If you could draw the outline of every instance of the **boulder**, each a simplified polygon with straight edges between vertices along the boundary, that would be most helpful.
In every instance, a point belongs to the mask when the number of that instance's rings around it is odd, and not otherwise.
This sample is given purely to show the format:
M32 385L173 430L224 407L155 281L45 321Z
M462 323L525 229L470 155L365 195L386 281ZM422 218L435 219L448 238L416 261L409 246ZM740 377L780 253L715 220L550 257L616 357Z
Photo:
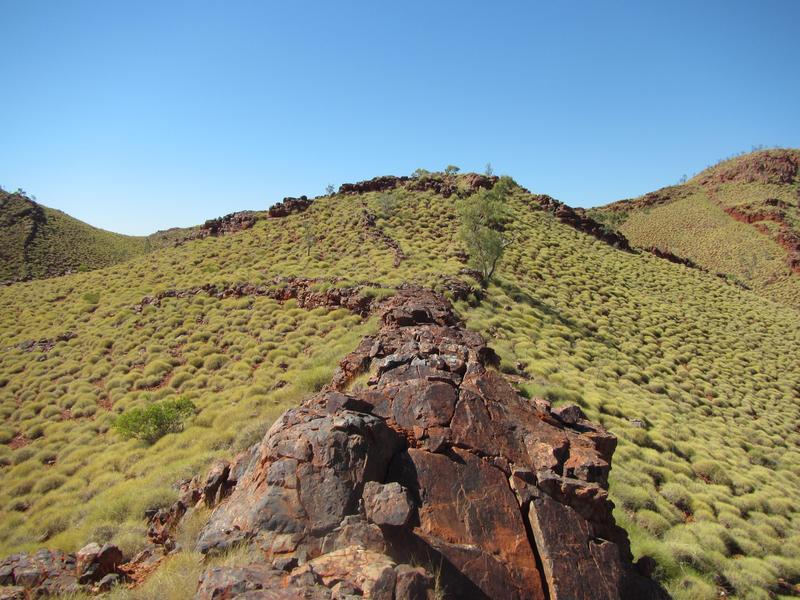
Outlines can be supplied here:
M51 595L63 595L78 592L80 588L76 574L76 556L62 551L42 549L31 554L16 554L8 557L0 562L0 585L9 587L3 590L11 598L19 595L18 590L23 588L27 599L29 591L31 597L37 597Z
M667 598L665 592L633 565L627 534L614 523L606 482L616 439L574 407L552 410L548 402L524 399L492 366L497 358L479 335L464 328L445 299L433 292L408 286L380 305L381 328L344 360L331 385L280 417L253 451L231 494L217 507L199 536L197 550L210 555L244 543L256 547L264 559L247 567L260 574L247 580L276 590L299 589L307 593L346 597L354 592L377 598L427 598L438 584L454 597L509 599ZM224 590L214 597L246 597L247 589L228 571L210 570L204 577L198 597L206 598L212 589ZM350 389L349 382L366 370L373 374L364 388Z
M396 482L385 484L369 481L364 487L363 497L366 516L369 521L380 526L388 526L401 527L407 524L413 512L413 506L406 489Z
M78 582L82 584L99 581L109 574L116 573L117 569L123 562L123 552L116 546L108 543L101 546L96 543L90 543L76 553L76 574L78 578Z

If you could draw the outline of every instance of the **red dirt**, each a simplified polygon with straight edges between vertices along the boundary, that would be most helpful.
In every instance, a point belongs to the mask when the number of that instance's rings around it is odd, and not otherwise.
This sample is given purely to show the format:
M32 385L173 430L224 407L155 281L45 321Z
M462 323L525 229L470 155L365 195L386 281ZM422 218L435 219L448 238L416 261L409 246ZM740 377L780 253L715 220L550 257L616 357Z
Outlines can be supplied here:
M783 211L755 212L743 212L737 207L723 207L724 211L735 220L743 223L752 225L761 233L769 236L787 252L787 263L792 272L800 274L800 235L794 232L784 218ZM779 225L779 231L774 234L758 223L771 220Z
M21 433L18 433L7 445L13 450L15 450L27 446L31 441Z

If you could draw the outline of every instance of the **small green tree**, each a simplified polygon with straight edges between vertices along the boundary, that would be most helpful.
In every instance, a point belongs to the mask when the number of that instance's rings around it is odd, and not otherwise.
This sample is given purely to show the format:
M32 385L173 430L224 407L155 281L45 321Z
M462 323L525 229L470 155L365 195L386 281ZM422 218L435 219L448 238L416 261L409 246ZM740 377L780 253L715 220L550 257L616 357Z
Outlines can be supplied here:
M446 175L453 175L457 174L460 170L461 169L457 166L453 165L448 165L445 169L444 171Z
M114 423L114 427L123 437L142 440L150 445L168 433L182 431L184 420L196 412L196 407L189 399L181 398L154 403L144 408L134 408L127 411L118 416Z
M330 196L334 194L335 193L335 189L333 185L332 184L328 184L325 189L327 195Z
M491 162L487 162L484 172L486 176L493 176L494 173L493 168Z
M505 200L510 191L513 182L509 177L502 177L491 190L484 189L462 201L459 210L461 218L460 236L467 249L472 266L481 273L481 285L486 286L492 278L505 250L513 241L504 230L506 219Z
M306 246L307 252L307 256L310 256L311 249L312 249L316 241L316 237L314 231L314 224L307 214L306 217L303 221L302 224L303 233L302 233L304 245Z
M430 171L427 170L422 168L417 168L412 174L412 178L423 179L427 178L431 175Z
M380 216L384 218L389 218L394 212L396 201L394 194L387 192L381 195L377 200L378 207Z

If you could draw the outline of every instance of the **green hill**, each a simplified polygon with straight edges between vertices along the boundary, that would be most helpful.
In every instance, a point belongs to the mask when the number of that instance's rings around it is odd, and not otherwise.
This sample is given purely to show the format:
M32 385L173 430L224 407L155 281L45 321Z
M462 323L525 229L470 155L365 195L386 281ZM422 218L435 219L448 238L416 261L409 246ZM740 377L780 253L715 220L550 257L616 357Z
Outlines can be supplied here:
M592 216L624 234L634 246L646 248L657 248L692 260L704 268L736 279L764 296L800 308L800 150L779 149L759 151L729 159L707 169L683 184L668 187L632 200L626 200L588 211Z
M800 580L800 365L800 322L795 309L734 285L710 273L640 253L621 250L559 221L551 200L515 187L505 200L507 237L512 240L490 286L481 291L469 275L459 234L458 198L473 191L480 176L431 174L412 179L383 179L342 187L339 193L314 200L305 211L260 221L236 235L209 237L162 249L101 270L0 287L0 415L0 555L44 546L74 550L90 540L112 539L130 555L145 543L145 510L167 505L177 497L175 483L203 471L215 457L229 456L257 441L278 414L328 381L340 359L377 323L343 308L306 308L279 293L289 277L303 278L313 291L357 285L364 296L381 297L407 281L434 287L456 298L455 306L470 328L482 333L500 356L500 366L527 396L580 404L591 419L602 423L620 438L609 485L617 520L630 533L635 554L655 557L657 576L677 599L796 597ZM192 401L199 411L185 426L150 445L121 437L111 426L118 414L180 397ZM189 545L161 567L161 575L129 597L191 597L201 565ZM781 248L751 226L735 221L748 245ZM693 197L712 188L701 176L679 189ZM707 206L723 204L728 183L720 183ZM793 290L789 275L766 290ZM768 263L778 270L784 257L775 250ZM785 190L796 184L749 184ZM648 209L652 213L677 203L671 200ZM730 253L752 249L740 242Z
M0 190L0 282L7 282L48 277L109 266L146 253L149 247L147 238L121 235L95 228L57 210L45 207L18 193L8 193Z

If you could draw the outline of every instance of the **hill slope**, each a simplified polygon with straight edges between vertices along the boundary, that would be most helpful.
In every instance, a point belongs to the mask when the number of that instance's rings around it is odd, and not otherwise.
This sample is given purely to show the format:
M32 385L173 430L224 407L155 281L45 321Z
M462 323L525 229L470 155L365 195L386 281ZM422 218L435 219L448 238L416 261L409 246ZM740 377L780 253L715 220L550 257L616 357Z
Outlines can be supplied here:
M216 456L233 454L259 440L275 417L329 380L338 362L377 323L345 308L305 307L282 291L293 276L320 294L355 285L366 297L382 297L404 282L434 287L456 298L456 310L500 355L500 367L526 396L579 403L591 419L601 423L620 438L609 483L617 520L630 534L635 555L648 554L657 560L656 574L677 598L712 599L722 593L747 599L796 594L800 578L800 433L796 427L800 416L800 324L795 310L729 284L712 274L617 248L559 222L544 199L516 187L506 202L510 217L506 230L514 238L491 286L464 294L464 253L459 239L455 189L470 190L475 179L435 177L431 180L373 180L314 201L306 211L257 222L253 228L234 235L200 239L97 271L0 288L0 326L5 338L0 353L0 482L0 554L46 546L75 550L91 539L112 539L131 554L144 543L144 510L170 504L179 494L172 484L204 470ZM199 413L180 430L150 445L120 438L110 426L117 414L181 395L195 403ZM192 592L199 572L195 553L185 551L162 567L177 589ZM182 531L184 548L191 548L200 521ZM146 588L141 597L165 597L165 592Z
M259 219L265 216L264 212L244 211L209 220L198 226L159 231L148 236L129 236L98 229L58 210L46 207L19 193L8 193L0 189L0 284L57 276L82 271L89 271L117 264L159 248L174 246L196 239L227 234L249 228Z
M624 234L634 246L661 249L691 260L709 270L734 277L765 296L800 308L800 150L764 150L729 159L702 172L684 184L665 188L635 199L620 201L588 213Z
M57 210L45 207L22 195L0 191L0 282L6 282L47 277L73 272L91 270L112 265L145 253L148 248L147 238L127 236L97 229Z

